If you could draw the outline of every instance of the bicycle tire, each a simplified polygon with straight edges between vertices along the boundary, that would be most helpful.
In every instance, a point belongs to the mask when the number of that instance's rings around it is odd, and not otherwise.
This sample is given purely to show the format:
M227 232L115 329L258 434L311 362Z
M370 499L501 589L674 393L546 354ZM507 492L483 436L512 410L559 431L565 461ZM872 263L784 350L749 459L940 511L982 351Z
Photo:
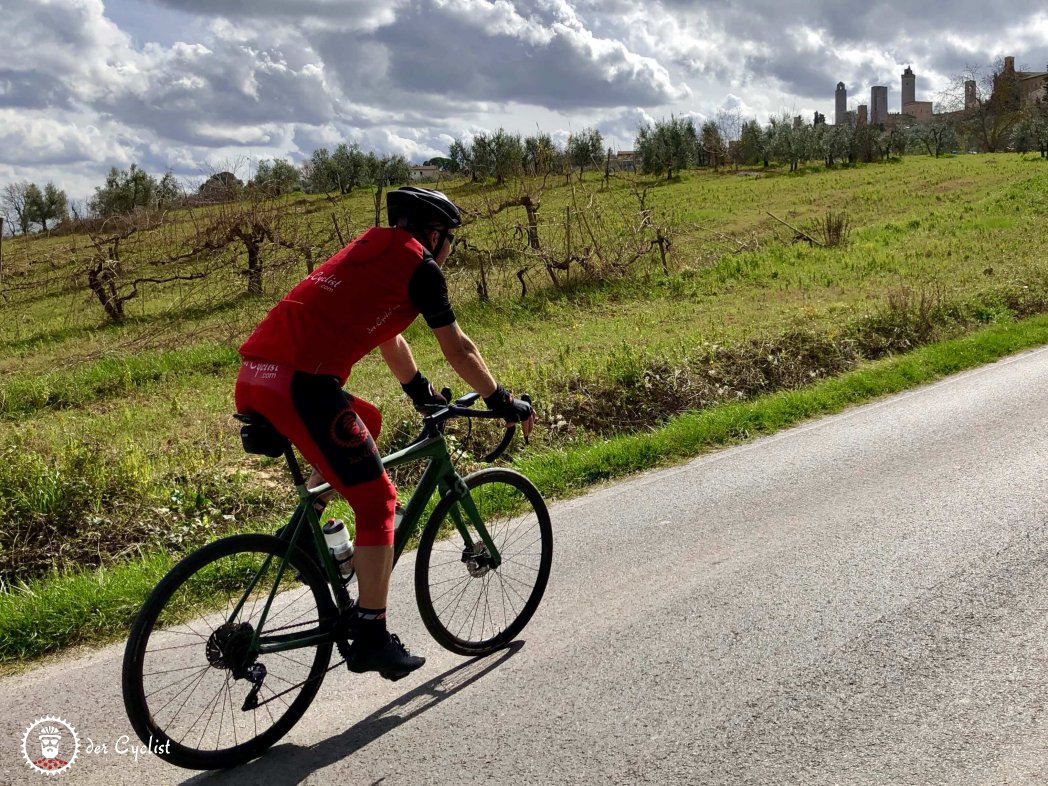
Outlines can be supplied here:
M194 576L204 576L207 569L227 557L241 558L248 566L248 555L277 558L262 564L274 566L287 551L287 543L274 536L262 534L241 534L217 540L190 554L173 567L156 586L135 618L125 649L122 671L122 688L125 707L132 726L142 741L163 752L161 758L184 768L206 770L232 767L257 757L283 737L301 718L317 694L327 670L333 645L330 640L316 645L312 663L302 663L290 657L283 658L308 668L308 676L299 693L290 704L282 700L287 709L275 720L268 704L281 697L272 686L262 704L274 724L258 735L258 715L254 715L256 735L242 742L236 737L237 718L234 708L237 702L229 688L232 670L227 668L225 676L234 746L205 750L184 743L189 733L177 740L173 738L175 719L162 723L157 720L158 708L150 704L150 696L160 692L157 705L165 696L160 690L147 695L144 680L144 669L149 652L191 648L191 658L200 642L174 638L178 636L192 638L185 628L203 639L195 626L200 626L201 618L178 621L186 616L174 614L168 629L158 630L157 624L174 594L184 588ZM313 561L298 547L292 550L280 581L288 581L290 592L281 591L267 620L267 629L277 626L277 600L293 613L297 596L303 598L308 610L310 594L316 603L317 625L333 624L338 615L327 583ZM207 678L221 679L222 668L209 662L217 648L211 644L218 635L214 627L204 646L206 660L203 668L196 665L171 671L200 670L186 679L199 679L192 692ZM151 650L147 649L154 632L180 644ZM258 582L259 598L268 593L274 582ZM252 684L245 679L237 679L233 685L246 693ZM227 697L223 697L223 704L217 736L221 738ZM300 594L284 602L296 586ZM242 595L248 586L242 584L235 592ZM268 654L261 657L269 661L278 662ZM208 730L206 725L201 735L201 744ZM230 583L239 580L239 573L235 573ZM245 571L238 562L231 567ZM226 576L217 571L219 583ZM204 617L202 622L210 628L211 623ZM309 651L305 647L291 653ZM257 609L257 598L252 613Z
M487 654L507 645L523 630L537 609L546 588L552 564L553 536L549 514L540 492L525 476L511 470L491 467L469 475L464 481L485 520L485 525L503 559L502 565L478 576L471 573L480 566L467 560L462 539L449 516L457 501L446 498L439 503L423 530L416 554L415 573L416 599L422 620L433 637L444 648L461 655L474 656ZM457 623L461 598L474 596L473 611L480 612L482 600L484 613L475 637L477 619ZM512 505L516 500L518 513L505 523L499 520ZM510 578L509 568L518 569L526 579ZM492 603L487 591L497 588L498 592ZM520 589L531 580L526 599ZM500 606L503 612L501 625L495 618ZM529 549L526 553L513 551L514 546ZM444 555L444 559L434 562L437 551ZM531 529L537 540L527 541ZM437 540L447 531L450 538ZM531 564L520 561L522 553ZM452 601L457 607L448 614ZM490 622L490 635L484 636ZM463 521L470 521L462 511Z

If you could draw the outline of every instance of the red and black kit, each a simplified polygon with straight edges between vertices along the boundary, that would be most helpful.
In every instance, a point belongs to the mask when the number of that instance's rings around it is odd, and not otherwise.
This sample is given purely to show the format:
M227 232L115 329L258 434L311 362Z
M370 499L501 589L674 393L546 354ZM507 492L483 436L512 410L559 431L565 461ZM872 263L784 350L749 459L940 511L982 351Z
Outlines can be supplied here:
M384 470L375 443L381 427L379 409L343 390L353 365L367 353L403 332L420 313L432 329L455 323L444 275L428 251L404 229L376 227L364 233L316 269L273 308L239 350L244 359L235 389L237 411L258 413L267 418L352 506L356 520L357 546L392 545L395 490Z

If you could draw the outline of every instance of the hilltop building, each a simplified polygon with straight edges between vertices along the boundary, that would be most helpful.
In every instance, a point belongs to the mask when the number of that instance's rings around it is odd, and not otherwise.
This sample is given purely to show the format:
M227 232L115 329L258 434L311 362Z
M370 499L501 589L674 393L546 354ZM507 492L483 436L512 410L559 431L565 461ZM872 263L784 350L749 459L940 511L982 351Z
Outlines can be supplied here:
M916 103L916 76L908 65L902 76L901 85L901 103L904 108L908 104Z
M868 117L866 106L860 105L857 114L847 111L847 90L844 82L838 82L835 94L835 124L840 125L868 124L886 127L907 126L931 121L935 117L932 101L918 101L916 95L916 75L908 65L901 76L901 111L897 113L888 113L888 87L883 85L872 86ZM1027 72L1015 70L1015 58L1010 56L1004 58L1004 65L1001 73L994 77L994 91L1005 90L1009 95L1010 102L1017 108L1022 105L1045 100L1045 86L1048 82L1048 71ZM964 108L970 109L979 104L976 81L965 82L964 97Z
M847 90L844 82L838 82L835 95L835 125L846 125L848 112L847 107Z
M410 178L411 182L430 181L438 179L440 175L440 170L438 166L422 164L423 165L412 165L410 168Z
M930 122L933 114L933 104L929 101L916 101L916 76L908 65L902 76L902 93L901 114L911 116L917 123Z
M888 86L874 86L871 88L870 121L872 125L883 125L887 123L888 119Z
M620 150L610 159L609 166L612 171L636 171L640 161L639 157L635 150Z
M1044 98L1044 86L1048 78L1048 72L1021 72L1015 70L1014 57L1010 56L1004 58L1004 67L1002 73L995 77L994 84L995 91L1008 80L1017 86L1017 103L1021 105L1036 102Z

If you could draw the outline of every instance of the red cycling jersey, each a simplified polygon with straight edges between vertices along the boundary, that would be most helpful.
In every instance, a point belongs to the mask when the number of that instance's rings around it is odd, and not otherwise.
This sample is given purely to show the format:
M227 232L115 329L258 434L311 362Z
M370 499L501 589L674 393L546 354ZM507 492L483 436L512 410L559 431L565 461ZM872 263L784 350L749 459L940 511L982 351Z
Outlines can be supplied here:
M267 315L239 350L242 356L277 363L306 373L336 376L344 385L354 364L373 349L404 331L421 312L409 295L409 283L425 257L422 245L404 229L376 227L365 232L321 265L287 294Z

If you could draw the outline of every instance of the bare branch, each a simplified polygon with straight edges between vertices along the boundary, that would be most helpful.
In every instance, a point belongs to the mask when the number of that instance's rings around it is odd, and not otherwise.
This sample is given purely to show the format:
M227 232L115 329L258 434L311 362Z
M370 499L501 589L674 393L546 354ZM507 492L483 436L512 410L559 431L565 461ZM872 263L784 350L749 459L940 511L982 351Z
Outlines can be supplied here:
M790 229L795 233L794 238L796 240L800 240L824 247L824 244L806 232L797 228L785 221L777 217L768 211L763 211L768 215L777 221Z

